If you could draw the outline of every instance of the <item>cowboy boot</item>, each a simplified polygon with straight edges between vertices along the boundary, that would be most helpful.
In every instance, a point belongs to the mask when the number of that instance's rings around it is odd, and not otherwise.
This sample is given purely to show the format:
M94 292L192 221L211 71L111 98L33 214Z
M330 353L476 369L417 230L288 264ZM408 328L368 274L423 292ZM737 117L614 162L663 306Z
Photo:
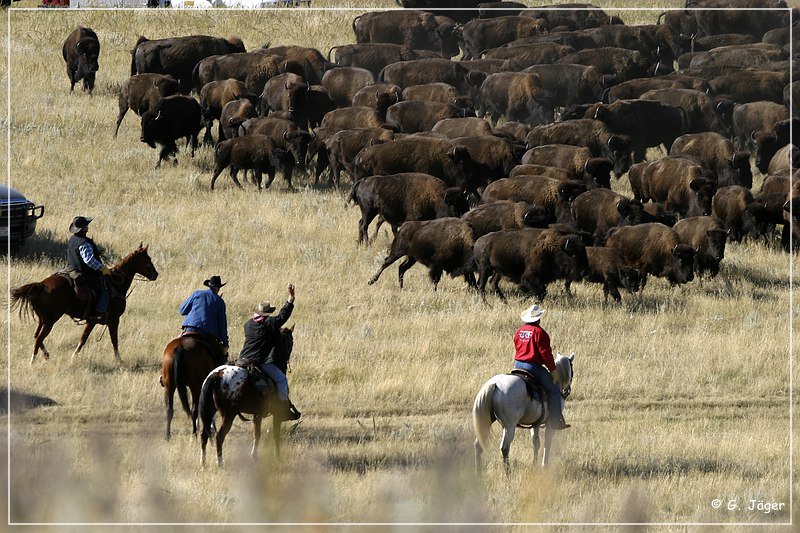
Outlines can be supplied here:
M571 427L571 425L567 424L563 416L562 416L549 422L548 427L552 428L550 429L561 430L566 429Z
M296 420L300 418L301 414L290 400L288 400L289 407L288 411L289 415L289 420Z
M276 404L277 403L274 415L280 418L281 420L286 421L296 420L300 418L300 414L293 405L290 400L277 400Z

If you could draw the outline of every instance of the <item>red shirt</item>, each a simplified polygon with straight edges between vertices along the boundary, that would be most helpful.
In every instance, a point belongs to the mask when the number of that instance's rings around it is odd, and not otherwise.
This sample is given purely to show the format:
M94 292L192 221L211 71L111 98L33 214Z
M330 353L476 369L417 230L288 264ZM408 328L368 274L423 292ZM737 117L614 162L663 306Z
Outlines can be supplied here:
M551 372L556 369L552 354L549 335L537 323L533 324L525 324L518 329L514 336L514 342L516 351L515 360L532 364L543 365Z

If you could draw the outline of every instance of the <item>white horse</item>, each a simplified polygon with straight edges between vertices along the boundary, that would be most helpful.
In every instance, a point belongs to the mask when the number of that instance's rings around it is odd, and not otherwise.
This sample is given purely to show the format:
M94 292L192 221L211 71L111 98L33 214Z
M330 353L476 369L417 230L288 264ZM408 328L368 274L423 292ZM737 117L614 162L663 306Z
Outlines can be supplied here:
M482 468L481 457L483 450L488 448L491 424L497 419L503 427L503 437L501 449L507 474L510 468L508 459L510 447L517 427L530 428L535 463L540 445L539 428L547 421L548 411L546 403L540 398L530 399L524 382L518 375L500 374L493 377L484 384L476 396L473 407L473 426L476 434L475 451L476 468L480 474ZM558 376L557 384L560 388L564 399L570 394L573 375L572 361L574 360L574 352L569 357L558 353L555 360ZM542 463L542 467L546 466L554 431L547 427L545 434L545 440Z

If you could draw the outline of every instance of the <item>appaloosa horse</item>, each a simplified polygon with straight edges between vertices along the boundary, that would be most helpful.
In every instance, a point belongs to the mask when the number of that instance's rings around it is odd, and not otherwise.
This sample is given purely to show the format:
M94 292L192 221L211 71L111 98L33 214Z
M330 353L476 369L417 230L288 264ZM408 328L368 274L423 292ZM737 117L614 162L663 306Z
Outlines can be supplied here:
M545 398L530 397L523 379L515 375L501 374L494 376L484 384L476 396L473 407L473 425L476 435L475 446L475 461L477 470L480 475L482 451L489 446L488 438L491 424L497 419L503 427L503 437L501 447L506 473L509 473L509 451L517 427L527 428L531 430L534 458L536 462L540 444L539 429L547 420L548 414ZM573 374L574 353L568 357L560 354L554 359L559 378L558 384L565 400L570 393ZM553 436L554 430L547 428L545 434L545 441L541 466L546 466Z
M20 317L31 312L38 318L33 352L31 360L32 365L40 348L46 361L49 357L49 353L46 349L43 342L57 321L65 314L75 319L82 319L87 303L77 299L69 280L61 274L54 274L40 282L32 283L11 289L11 307L19 307ZM147 252L147 247L140 244L139 248L118 262L111 270L109 289L112 296L109 302L107 321L109 333L116 359L120 360L118 345L118 331L120 316L124 313L126 306L126 294L131 285L135 275L139 274L152 281L156 279L158 275ZM74 358L85 344L92 330L98 322L90 319L86 321L79 343L72 356Z
M216 433L217 464L222 465L222 448L226 435L230 429L235 418L243 413L253 414L254 438L251 453L253 460L257 455L257 449L261 433L261 420L270 414L274 415L272 432L276 455L280 453L280 429L284 413L274 413L273 408L277 403L277 394L274 386L265 394L258 391L248 377L248 370L237 366L223 365L214 369L204 381L200 395L199 414L202 422L201 441L201 464L205 464L207 442L214 434L213 421L217 410L221 415L221 422ZM289 355L293 346L293 328L281 328L281 334L274 348L278 352Z
M227 356L227 349L219 350L211 346L204 340L198 336L190 334L185 334L170 341L165 348L162 357L162 375L159 382L165 388L166 420L166 440L170 439L170 429L174 411L173 406L174 392L177 390L182 407L192 421L192 434L197 435L198 406L201 388L204 380L214 368L225 363ZM191 391L192 399L191 408L188 401L187 388Z

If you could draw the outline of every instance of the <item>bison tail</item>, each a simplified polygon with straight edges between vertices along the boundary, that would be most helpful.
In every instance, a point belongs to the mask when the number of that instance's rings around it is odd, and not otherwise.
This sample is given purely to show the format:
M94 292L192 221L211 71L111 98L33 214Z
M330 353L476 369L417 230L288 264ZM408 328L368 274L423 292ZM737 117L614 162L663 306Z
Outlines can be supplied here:
M357 179L353 185L351 189L350 194L345 204L346 209L350 203L357 203L358 199L357 198L357 190L359 186L363 179Z
M138 48L141 43L149 41L146 37L140 36L135 45L131 51L132 58L131 63L131 76L135 75L137 74L136 61L136 52Z
M27 315L35 315L35 309L34 303L38 298L45 286L41 282L37 282L10 289L10 294L11 298L10 305L10 309L19 308L19 313L21 318Z
M201 62L200 60L193 68L191 76L192 76L192 84L195 89L199 92L201 91L202 87L200 79L199 67Z

